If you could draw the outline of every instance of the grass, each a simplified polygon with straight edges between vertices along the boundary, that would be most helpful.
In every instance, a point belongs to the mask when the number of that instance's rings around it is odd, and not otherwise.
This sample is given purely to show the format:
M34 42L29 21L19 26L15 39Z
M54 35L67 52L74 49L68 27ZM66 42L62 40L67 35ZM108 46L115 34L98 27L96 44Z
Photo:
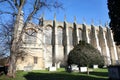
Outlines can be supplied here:
M108 78L108 73L107 69L95 69L92 73L91 71L89 76L88 77L86 73L80 73L76 72L68 73L64 71L66 70L62 69L57 70L59 71L54 72L50 72L46 70L34 71L30 72L18 71L16 74L16 78L12 79L14 78L9 78L4 75L0 76L0 80L107 80Z

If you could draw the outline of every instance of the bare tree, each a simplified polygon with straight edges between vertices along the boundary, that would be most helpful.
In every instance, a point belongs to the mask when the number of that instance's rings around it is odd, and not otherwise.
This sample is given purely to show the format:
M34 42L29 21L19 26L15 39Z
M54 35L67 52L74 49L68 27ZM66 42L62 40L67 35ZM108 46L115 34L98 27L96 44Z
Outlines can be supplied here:
M10 60L9 71L9 75L13 77L15 77L16 67L16 61L17 57L16 57L19 52L18 49L19 51L20 46L23 42L22 41L22 37L25 31L26 26L31 19L32 19L37 13L38 15L41 10L41 8L47 7L48 9L51 8L59 8L63 6L59 3L57 2L59 1L45 0L0 0L0 4L4 4L9 5L9 6L11 10L9 11L5 11L1 9L0 10L0 14L12 14L14 18L14 24L13 28L14 27L13 31L14 33L13 32L11 41L10 54ZM19 26L19 22L21 13L26 5L26 4L30 3L31 3L31 10L28 14L25 20L21 31L18 38L17 34L16 36L17 27Z
M12 36L13 30L13 23L11 22L9 22L5 24L1 22L0 25L1 26L0 29L0 58L2 58L9 55L10 53L10 49Z

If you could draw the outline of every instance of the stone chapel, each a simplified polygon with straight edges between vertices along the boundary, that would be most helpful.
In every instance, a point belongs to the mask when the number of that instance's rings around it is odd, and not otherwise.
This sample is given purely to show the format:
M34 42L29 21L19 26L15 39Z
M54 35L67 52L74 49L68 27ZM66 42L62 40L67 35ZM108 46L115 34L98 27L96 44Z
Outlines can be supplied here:
M26 27L26 33L24 33L23 38L23 45L19 48L28 54L18 59L17 64L17 70L24 70L25 67L30 66L31 66L33 70L39 70L54 66L58 67L59 69L60 65L64 65L67 58L67 56L69 53L73 48L80 40L83 40L92 45L99 50L104 57L105 63L105 65L115 64L118 62L119 58L119 53L118 55L119 49L115 44L114 40L113 39L113 35L111 31L106 24L106 26L99 26L82 24L77 24L77 22L75 20L73 23L69 23L65 20L62 22L57 21L56 19L52 20L45 20L43 16L41 19L41 23L38 25L29 22ZM16 35L19 35L19 31L20 32L23 25L23 15L21 12L21 15L18 28L16 32Z

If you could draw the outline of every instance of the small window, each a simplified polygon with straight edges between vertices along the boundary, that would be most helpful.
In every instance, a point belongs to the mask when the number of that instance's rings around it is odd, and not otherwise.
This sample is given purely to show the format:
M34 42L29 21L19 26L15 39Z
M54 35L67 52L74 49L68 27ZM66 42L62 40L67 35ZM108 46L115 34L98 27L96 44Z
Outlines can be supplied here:
M38 60L38 57L34 57L34 64L37 64Z
M24 61L24 57L21 57L21 60Z

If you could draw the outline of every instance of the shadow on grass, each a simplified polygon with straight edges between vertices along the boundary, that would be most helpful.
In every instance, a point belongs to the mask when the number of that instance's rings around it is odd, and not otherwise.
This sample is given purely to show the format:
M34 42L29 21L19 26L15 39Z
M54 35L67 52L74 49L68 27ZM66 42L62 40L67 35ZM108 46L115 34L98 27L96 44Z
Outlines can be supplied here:
M91 75L99 76L106 77L108 76L108 73L106 72L90 72Z
M38 73L34 72L36 73L32 72L30 72L24 76L26 79L27 80L107 80L107 79L102 77L98 77L100 74L100 76L105 73L99 73L101 72L97 73L92 73L90 74L97 75L97 77L93 76L88 76L84 74L78 74L80 73L75 74L69 73L61 73L63 74L59 73ZM108 77L106 75L103 76Z

